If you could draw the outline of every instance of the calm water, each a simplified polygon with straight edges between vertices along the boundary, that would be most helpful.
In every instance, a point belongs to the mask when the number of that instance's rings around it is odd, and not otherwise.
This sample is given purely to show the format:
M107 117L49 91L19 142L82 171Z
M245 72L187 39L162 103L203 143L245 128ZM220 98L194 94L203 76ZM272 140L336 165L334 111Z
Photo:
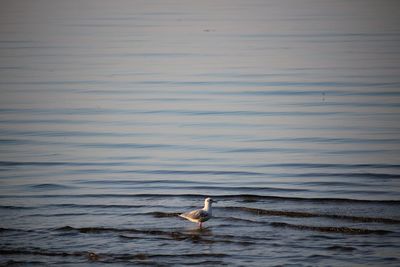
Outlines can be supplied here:
M142 1L1 1L0 19L0 265L59 266L141 265L168 266L176 265L227 266L316 266L400 266L400 6L398 1ZM202 230L175 215L202 206L205 195L217 198L213 219Z

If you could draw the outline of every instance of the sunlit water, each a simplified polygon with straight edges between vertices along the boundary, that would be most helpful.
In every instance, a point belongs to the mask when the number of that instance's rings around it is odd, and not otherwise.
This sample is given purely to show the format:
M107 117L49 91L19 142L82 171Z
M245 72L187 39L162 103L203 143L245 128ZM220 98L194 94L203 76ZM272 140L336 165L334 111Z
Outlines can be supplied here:
M281 265L398 266L400 244L400 18L397 1L99 1L3 1L0 13L0 264L5 265L98 266L102 264L126 265L277 266ZM194 223L179 218L176 214L202 206L205 195L217 199L213 218L200 231Z

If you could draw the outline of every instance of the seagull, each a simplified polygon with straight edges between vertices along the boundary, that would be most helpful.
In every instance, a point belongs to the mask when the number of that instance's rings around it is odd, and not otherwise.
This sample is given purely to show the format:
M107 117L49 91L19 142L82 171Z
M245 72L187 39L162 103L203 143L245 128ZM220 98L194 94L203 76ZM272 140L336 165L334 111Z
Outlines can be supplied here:
M195 210L181 214L179 216L188 220L192 222L198 223L200 228L202 228L202 223L208 220L212 217L212 203L218 202L210 198L206 198L204 202L204 208Z

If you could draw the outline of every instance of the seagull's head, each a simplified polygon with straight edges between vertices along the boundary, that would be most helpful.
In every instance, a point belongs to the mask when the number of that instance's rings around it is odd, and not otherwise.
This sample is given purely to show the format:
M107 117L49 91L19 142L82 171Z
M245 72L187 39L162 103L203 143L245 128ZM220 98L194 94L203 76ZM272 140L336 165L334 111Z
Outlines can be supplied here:
M211 205L212 203L216 203L217 201L211 198L206 198L205 201L205 205Z

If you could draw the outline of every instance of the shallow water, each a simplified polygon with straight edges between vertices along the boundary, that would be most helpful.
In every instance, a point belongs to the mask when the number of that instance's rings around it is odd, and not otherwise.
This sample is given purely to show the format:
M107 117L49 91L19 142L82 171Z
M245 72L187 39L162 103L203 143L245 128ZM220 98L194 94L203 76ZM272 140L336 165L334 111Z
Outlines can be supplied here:
M77 266L112 264L118 266L134 265L271 266L293 265L316 266L399 266L400 216L400 28L399 4L395 1L210 1L193 2L179 1L45 1L3 1L0 20L0 265ZM192 223L179 218L177 214L201 206L206 195L217 199L213 217L201 231Z

